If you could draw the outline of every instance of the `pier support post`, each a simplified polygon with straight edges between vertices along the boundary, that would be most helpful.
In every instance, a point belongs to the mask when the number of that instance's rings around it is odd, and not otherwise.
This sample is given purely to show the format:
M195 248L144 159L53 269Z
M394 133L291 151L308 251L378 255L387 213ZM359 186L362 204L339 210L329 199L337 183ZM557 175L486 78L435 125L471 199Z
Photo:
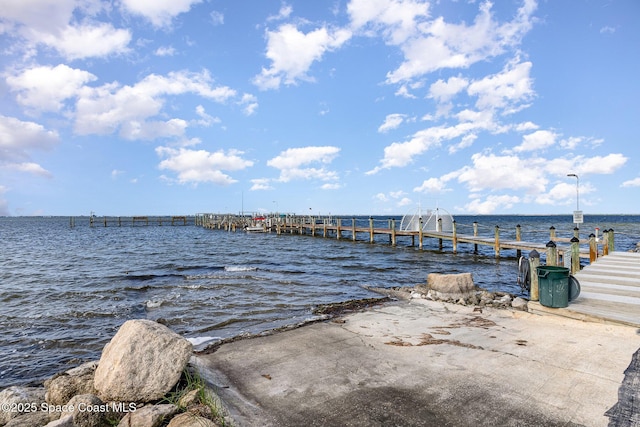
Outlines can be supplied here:
M538 279L537 268L540 264L540 256L538 252L534 249L529 253L530 273L531 277L530 286L530 297L531 301L539 301L539 284Z
M457 245L458 241L457 236L457 228L455 219L452 223L452 249L454 254L457 253Z
M343 219L339 218L337 220L337 226L336 231L337 229L337 235L336 237L339 241L341 238L341 230L342 220Z
M603 238L602 236L603 246L603 256L604 256L608 255L609 251L609 230L607 229L606 228L603 232Z
M474 221L473 226L473 233L474 237L478 237L478 222L476 221ZM478 254L478 245L476 242L474 245L474 253Z
M356 219L354 216L352 219L352 240L355 241L356 241Z
M546 265L551 266L557 266L558 259L557 252L557 246L555 242L551 240L546 245L547 249L546 258Z
M571 273L574 274L580 271L580 257L579 238L574 236L571 240Z
M520 242L521 240L521 226L519 223L516 227L516 241ZM516 255L518 259L521 257L521 250L519 249L516 250Z
M312 237L315 237L316 231L316 220L313 216L311 219L312 223L311 224L311 233Z
M554 226L551 226L550 229L550 239L551 241L555 241L556 239L556 230Z
M590 263L592 263L596 261L597 257L597 244L595 235L592 232L589 236L589 245Z
M615 243L614 232L613 228L610 228L609 230L608 237L609 235L608 241L609 239L609 252L611 253L615 251Z
M325 218L323 222L323 238L326 238L327 236L327 218Z
M395 219L391 219L391 242L392 246L396 246L397 242L396 235L396 230Z
M574 233L574 237L579 239L579 229L578 227L574 227L573 231Z
M374 230L373 219L370 215L369 220L369 239L370 243L374 243Z
M495 226L494 241L494 246L495 258L499 258L500 256L500 239L499 226L497 225Z
M437 223L437 232L442 232L442 218L438 218ZM443 249L443 240L441 237L439 240L439 250L442 251Z
M424 236L423 231L423 220L421 216L419 219L419 248L422 249L423 249L423 240Z

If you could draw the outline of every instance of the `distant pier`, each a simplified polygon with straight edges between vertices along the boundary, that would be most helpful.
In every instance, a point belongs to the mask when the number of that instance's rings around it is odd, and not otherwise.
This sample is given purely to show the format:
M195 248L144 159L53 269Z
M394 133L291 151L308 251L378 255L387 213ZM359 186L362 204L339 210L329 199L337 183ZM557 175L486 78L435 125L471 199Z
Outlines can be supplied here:
M88 217L69 217L69 224L71 228L75 227L77 222L83 223L88 222L89 227L126 227L158 225L156 226L169 225L173 226L178 225L183 226L195 224L195 217L185 215L165 216L100 216L92 215Z
M579 229L574 228L571 235L559 236L555 227L551 226L548 231L549 241L529 241L522 239L523 231L519 224L514 231L506 233L497 225L492 228L482 227L476 222L465 225L452 222L451 231L443 231L441 219L433 230L403 230L398 227L395 219L383 220L368 218L368 224L362 226L363 218L345 218L322 216L272 215L259 216L208 214L197 214L195 218L196 225L211 229L230 231L239 231L268 232L282 234L307 235L328 238L345 239L374 242L376 235L388 236L389 244L396 246L400 237L407 237L411 239L411 245L424 249L425 239L437 239L439 249L444 251L444 241L448 242L452 252L457 253L461 244L471 244L475 253L480 245L492 247L496 258L500 257L503 250L515 250L517 258L521 256L523 251L534 251L546 255L547 265L560 265L570 258L571 272L580 271L580 259L586 259L593 263L598 257L614 251L614 229L605 230L599 242L593 233L586 239L579 239ZM466 233L458 232L463 228L471 231ZM536 230L539 236L541 230Z

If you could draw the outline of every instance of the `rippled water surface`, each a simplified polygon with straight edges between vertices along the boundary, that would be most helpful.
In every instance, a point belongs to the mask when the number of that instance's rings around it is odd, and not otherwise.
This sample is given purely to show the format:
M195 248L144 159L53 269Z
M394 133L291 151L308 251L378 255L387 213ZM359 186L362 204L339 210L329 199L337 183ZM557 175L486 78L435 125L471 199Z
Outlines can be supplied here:
M70 227L69 218L7 217L0 220L0 387L36 382L86 360L97 359L103 347L123 322L133 318L161 319L176 332L198 341L214 340L247 332L258 332L312 318L312 308L319 304L376 296L362 286L410 286L424 281L429 272L472 272L477 286L517 293L521 290L516 283L517 265L514 251L505 251L500 259L495 260L491 247L481 247L477 255L471 246L461 244L457 254L452 254L449 241L440 252L436 241L425 241L424 251L412 246L410 238L399 238L397 247L388 246L388 238L377 236L375 244L368 244L368 236L361 236L357 242L345 239L219 231L193 226L89 226L87 219L76 219L75 227ZM534 217L499 216L456 218L460 233L471 233L472 221L479 221L481 234L492 235L495 225L500 225L502 238L512 238L516 224L522 224L523 240L548 241L550 225L571 230L573 226L569 217ZM640 239L640 216L587 217L582 229L592 233L595 227L616 229L616 249L632 249Z

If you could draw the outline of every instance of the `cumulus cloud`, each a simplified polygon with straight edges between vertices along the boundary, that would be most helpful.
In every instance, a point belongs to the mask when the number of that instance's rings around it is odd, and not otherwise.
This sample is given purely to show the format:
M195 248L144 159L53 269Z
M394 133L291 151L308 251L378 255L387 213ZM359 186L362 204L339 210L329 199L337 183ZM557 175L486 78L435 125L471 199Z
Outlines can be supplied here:
M34 110L56 112L63 109L65 100L76 97L84 85L98 78L94 75L86 71L72 68L64 64L60 64L54 67L48 66L37 66L6 77L7 83L12 91L17 93L16 98L19 103Z
M340 152L340 148L331 146L307 146L309 147L291 148L282 152L277 156L267 161L267 165L280 170L280 175L278 179L281 182L287 182L298 179L315 179L323 181L334 181L338 179L338 175L335 171L327 170L324 166L318 167L309 167L309 165L316 164L325 165L331 163Z
M434 194L451 191L453 190L447 187L447 183L452 177L437 178L433 177L426 180L419 186L414 188L413 191L421 193Z
M121 4L123 8L131 13L142 16L151 22L155 27L165 27L169 26L175 17L182 13L188 12L192 6L201 2L203 0L121 0Z
M517 152L536 151L545 149L552 146L556 143L558 136L557 134L551 131L545 130L538 130L530 134L524 135L522 144L517 146L513 148L513 152Z
M253 83L262 90L277 89L283 84L288 85L293 85L300 81L311 81L314 79L307 74L313 63L321 59L326 52L334 50L343 45L351 36L350 31L343 29L334 29L326 27L321 27L307 33L302 32L295 26L291 24L283 24L276 30L267 32L267 43L266 56L271 62L271 67L262 69L261 73L254 77Z
M621 187L640 187L640 177L637 177L637 178L630 180L628 180L622 183Z
M97 134L108 134L119 131L121 136L128 139L151 139L159 137L170 137L181 136L188 123L181 119L157 120L148 120L159 115L165 103L165 97L191 93L222 103L235 96L237 92L226 86L212 86L212 80L208 72L195 73L181 71L169 73L165 76L151 74L133 86L110 83L94 88L85 86L80 93L77 103L75 130L80 135Z
M27 1L13 0L6 0L0 12L0 18L5 24L14 28L14 34L21 38L21 43L13 48L25 52L29 56L33 55L32 50L41 45L54 49L61 55L70 60L94 57L103 57L127 52L131 37L130 31L123 29L118 29L107 23L94 22L93 17L107 6L95 1L79 2L72 0L31 0ZM74 22L74 12L84 17L79 24Z
M40 36L39 40L50 47L54 48L62 55L70 60L94 57L102 57L120 53L124 53L128 50L127 46L131 40L131 34L128 30L118 29L114 28L111 24L103 24L91 24L75 26L68 26L59 34L45 34Z
M403 114L391 114L387 115L383 124L378 128L378 132L385 133L391 130L398 128L404 121L406 116Z
M48 150L59 142L58 132L46 130L43 126L33 122L23 121L13 118L0 115L0 166L4 169L28 173L46 177L50 177L51 173L38 164L31 161L31 152L39 150Z
M517 196L507 195L489 195L486 199L476 198L474 199L464 207L466 211L477 214L490 214L495 212L500 209L509 209L521 202L521 198Z
M388 29L390 44L399 45L404 55L404 61L398 68L387 75L387 82L394 83L411 80L431 72L442 69L467 68L473 64L502 54L509 48L519 44L521 39L532 27L532 14L536 7L535 0L526 0L513 20L502 24L494 20L490 2L485 2L480 5L480 10L472 25L447 23L442 16L425 22L415 27L421 33L411 34L411 38L398 36L398 32ZM421 11L411 15L404 22L424 17L425 13ZM401 3L412 5L411 1Z
M209 152L205 150L194 150L183 148L177 149L169 147L158 147L155 152L163 158L158 167L162 170L168 170L177 174L177 182L181 184L195 184L209 182L221 185L228 185L237 182L237 181L222 171L233 171L242 170L247 168L253 166L253 162L242 158L243 152L236 150Z

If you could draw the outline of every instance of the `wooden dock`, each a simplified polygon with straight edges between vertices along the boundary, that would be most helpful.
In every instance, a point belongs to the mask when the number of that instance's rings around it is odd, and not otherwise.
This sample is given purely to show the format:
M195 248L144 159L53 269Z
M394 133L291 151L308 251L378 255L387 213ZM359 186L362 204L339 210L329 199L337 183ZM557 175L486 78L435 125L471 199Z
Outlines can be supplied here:
M574 275L580 284L581 290L579 297L565 308L553 308L545 307L537 302L529 302L529 311L540 314L552 314L582 320L606 323L618 323L640 328L640 253L626 252L614 252L586 266Z
M573 236L558 237L556 228L549 227L549 240L536 242L523 240L520 226L516 227L515 238L505 238L500 234L505 232L495 225L491 233L481 236L477 222L467 226L472 230L472 234L458 233L460 225L453 221L452 231L442 231L442 223L437 224L436 230L402 230L397 228L395 219L389 219L383 227L374 225L374 219L370 217L367 226L362 226L362 217L359 226L356 218L313 217L307 216L268 216L260 216L260 223L264 232L274 232L278 234L308 235L316 237L332 238L375 243L375 237L381 235L387 236L392 247L396 245L399 237L409 237L412 245L422 250L426 239L437 239L439 250L444 250L445 241L453 253L457 253L461 244L471 244L474 252L478 253L478 246L487 246L492 248L496 258L500 257L503 250L516 250L516 257L520 257L525 251L535 251L544 257L548 265L561 265L566 262L574 273L580 269L580 259L592 261L598 257L614 250L614 230L605 230L601 243L597 242L593 234L587 239L578 239L578 229L574 229ZM209 228L236 231L249 227L253 230L260 230L252 216L219 215L214 214L197 214L196 224Z
M91 227L127 227L156 225L160 226L165 225L189 225L189 222L196 223L192 216L191 221L189 216L184 215L164 216L98 216L92 215L88 217L88 224ZM77 221L86 221L87 217L69 217L69 224L71 228L75 227Z

